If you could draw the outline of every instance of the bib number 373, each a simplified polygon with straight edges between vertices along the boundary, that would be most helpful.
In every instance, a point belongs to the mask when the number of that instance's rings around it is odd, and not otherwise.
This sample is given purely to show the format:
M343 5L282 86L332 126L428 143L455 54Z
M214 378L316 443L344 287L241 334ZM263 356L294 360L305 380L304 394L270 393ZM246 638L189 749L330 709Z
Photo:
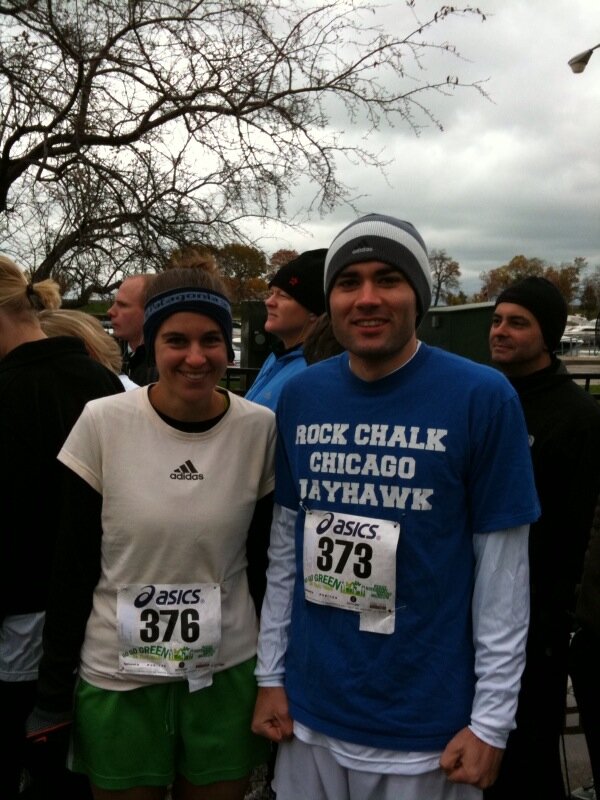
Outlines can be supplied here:
M395 522L339 513L308 510L305 518L303 559L305 598L311 602L358 611L379 611L389 614L395 606L396 566L396 553L401 527Z

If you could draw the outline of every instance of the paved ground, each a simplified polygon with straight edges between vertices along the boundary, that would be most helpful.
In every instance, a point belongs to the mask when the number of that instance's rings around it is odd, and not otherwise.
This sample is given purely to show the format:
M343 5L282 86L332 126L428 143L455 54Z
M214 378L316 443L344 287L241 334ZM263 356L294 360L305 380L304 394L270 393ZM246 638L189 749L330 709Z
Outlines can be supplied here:
M563 771L567 791L571 793L575 792L577 797L577 790L590 787L593 782L589 757L583 733L568 733L563 737L564 749ZM579 721L576 713L567 713L567 729L577 726ZM567 695L567 708L577 709L570 686Z
M567 733L564 737L564 759L563 770L567 790L579 797L578 789L590 787L592 783L592 776L588 753L583 733ZM598 372L598 380L593 383L600 383L600 353L589 353L583 352L579 356L571 357L566 357L562 359L570 373L575 374ZM578 714L568 715L568 727L578 724ZM570 689L567 698L568 707L576 708Z

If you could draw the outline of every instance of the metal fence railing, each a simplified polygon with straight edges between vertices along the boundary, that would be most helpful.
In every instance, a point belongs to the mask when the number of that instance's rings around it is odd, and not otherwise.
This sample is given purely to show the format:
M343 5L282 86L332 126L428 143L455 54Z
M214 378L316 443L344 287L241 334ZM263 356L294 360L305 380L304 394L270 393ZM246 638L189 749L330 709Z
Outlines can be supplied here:
M226 374L221 383L223 387L239 395L244 396L252 384L259 371L259 368L239 367L228 367ZM573 380L580 385L586 392L594 394L596 399L600 402L600 370L595 372L580 372L570 373Z
M573 380L584 388L585 391L594 395L596 400L600 401L600 372L584 372L570 373Z
M221 383L224 388L237 394L244 396L252 384L259 371L259 368L241 367L228 367L225 375Z

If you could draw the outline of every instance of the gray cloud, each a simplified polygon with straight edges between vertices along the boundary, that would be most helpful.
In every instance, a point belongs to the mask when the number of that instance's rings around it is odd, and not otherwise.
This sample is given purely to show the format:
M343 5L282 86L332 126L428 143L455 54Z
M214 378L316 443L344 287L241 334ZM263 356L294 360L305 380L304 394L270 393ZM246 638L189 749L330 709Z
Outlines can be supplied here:
M385 211L413 221L431 248L444 248L461 264L463 288L469 292L479 288L479 272L501 265L519 253L558 264L583 255L595 266L600 260L600 49L593 55L584 73L575 76L567 66L568 58L600 42L600 3L595 0L544 0L491 0L482 9L490 14L485 24L473 19L455 20L439 28L442 38L454 43L467 61L454 63L448 71L472 79L485 79L490 101L473 92L459 92L453 97L430 96L428 104L444 124L444 133L428 127L418 138L407 126L381 129L368 140L368 147L389 162L386 178L374 170L339 161L340 174L353 191L359 212ZM247 229L268 253L282 247L300 250L327 245L340 228L356 215L350 208L340 208L321 219L313 213L300 230L288 231L276 224ZM301 215L311 196L311 186L298 184L289 203L290 216ZM390 31L409 29L397 3L380 12ZM343 126L345 143L362 141L364 125ZM423 64L433 73L437 67L431 59ZM340 109L334 109L334 122L341 124ZM427 1L416 6L432 8L437 4Z

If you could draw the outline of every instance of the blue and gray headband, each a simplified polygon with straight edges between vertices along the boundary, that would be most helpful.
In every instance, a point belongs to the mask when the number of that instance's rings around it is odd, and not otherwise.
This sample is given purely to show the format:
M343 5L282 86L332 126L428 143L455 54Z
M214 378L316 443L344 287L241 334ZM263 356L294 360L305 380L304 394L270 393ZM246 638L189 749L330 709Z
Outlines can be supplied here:
M200 289L193 287L182 287L164 292L153 297L146 302L145 307L143 331L144 335L144 342L150 358L154 361L154 342L160 326L167 318L176 313L189 311L207 316L217 322L222 330L226 344L229 361L234 361L234 354L232 344L232 316L230 303L224 295L209 289Z

